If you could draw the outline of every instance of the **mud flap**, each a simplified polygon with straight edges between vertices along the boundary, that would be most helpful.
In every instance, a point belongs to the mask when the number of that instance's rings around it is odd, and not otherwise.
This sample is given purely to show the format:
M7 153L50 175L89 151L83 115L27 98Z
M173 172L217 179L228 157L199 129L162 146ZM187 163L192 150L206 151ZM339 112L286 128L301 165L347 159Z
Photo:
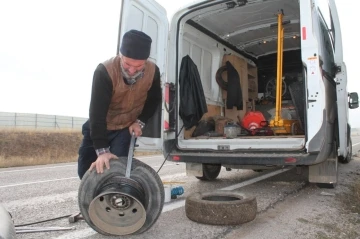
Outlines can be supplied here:
M325 161L319 164L309 166L309 182L319 184L320 187L324 187L333 188L336 186L338 179L338 161L336 151L336 147L335 145L333 151L331 154L329 158Z

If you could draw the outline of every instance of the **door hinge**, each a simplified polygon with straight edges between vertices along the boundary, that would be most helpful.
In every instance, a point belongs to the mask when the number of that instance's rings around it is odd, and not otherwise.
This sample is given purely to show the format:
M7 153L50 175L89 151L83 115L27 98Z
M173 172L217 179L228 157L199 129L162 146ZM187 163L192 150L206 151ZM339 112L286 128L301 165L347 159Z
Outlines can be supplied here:
M341 66L335 65L334 64L333 69L334 73L336 74L341 72L342 71Z

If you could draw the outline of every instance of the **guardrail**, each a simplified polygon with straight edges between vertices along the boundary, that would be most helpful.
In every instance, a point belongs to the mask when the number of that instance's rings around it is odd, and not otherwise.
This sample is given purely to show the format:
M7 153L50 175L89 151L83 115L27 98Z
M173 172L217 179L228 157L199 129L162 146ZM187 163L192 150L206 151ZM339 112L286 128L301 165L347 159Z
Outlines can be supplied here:
M20 113L4 112L0 112L0 127L5 128L17 128L40 129L81 129L82 125L87 119L87 118L76 117L66 116L52 115L38 114Z

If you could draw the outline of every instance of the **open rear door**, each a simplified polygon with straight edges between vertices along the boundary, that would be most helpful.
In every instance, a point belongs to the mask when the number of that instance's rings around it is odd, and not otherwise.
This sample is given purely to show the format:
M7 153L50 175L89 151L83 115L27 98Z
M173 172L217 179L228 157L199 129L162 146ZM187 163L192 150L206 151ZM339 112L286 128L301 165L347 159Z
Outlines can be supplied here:
M119 52L120 44L124 33L132 29L143 31L152 38L152 43L150 56L150 60L154 62L159 67L161 77L162 75L161 83L164 96L164 79L163 79L165 67L168 30L168 22L166 10L154 0L123 0L122 3L120 19L119 34L117 53ZM163 126L163 104L160 104L153 117L147 123L143 131L143 136L137 139L137 143L140 147L139 150L162 150Z
M337 106L338 116L339 138L339 144L338 155L341 156L346 157L348 152L347 147L348 133L347 126L349 117L348 108L348 100L347 77L346 66L343 60L343 52L342 37L340 23L335 3L335 0L329 0L329 4L331 21L331 29L334 41L335 53L335 62L337 71L335 80L337 84L336 88L337 94Z

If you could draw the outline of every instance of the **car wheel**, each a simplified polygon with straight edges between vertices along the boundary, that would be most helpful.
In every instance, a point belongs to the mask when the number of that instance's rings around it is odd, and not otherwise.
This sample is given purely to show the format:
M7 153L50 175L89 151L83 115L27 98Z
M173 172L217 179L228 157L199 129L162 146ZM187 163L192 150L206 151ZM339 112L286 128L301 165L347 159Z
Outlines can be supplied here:
M201 180L208 181L215 180L218 176L221 170L221 165L219 164L203 164L203 176L201 177L195 177Z
M157 173L148 165L136 159L133 159L132 164L131 174L130 178L138 183L142 186L144 193L144 206L146 213L146 219L142 227L132 234L139 234L144 232L150 228L157 220L161 213L164 203L164 188L161 180ZM101 174L97 174L96 170L88 171L85 174L80 184L78 195L78 202L81 213L90 227L101 234L106 235L115 235L106 231L102 230L93 223L89 215L89 207L94 198L98 196L98 192L102 185L104 184L114 177L124 177L126 169L127 157L121 157L118 159L110 159L110 169L105 171Z

